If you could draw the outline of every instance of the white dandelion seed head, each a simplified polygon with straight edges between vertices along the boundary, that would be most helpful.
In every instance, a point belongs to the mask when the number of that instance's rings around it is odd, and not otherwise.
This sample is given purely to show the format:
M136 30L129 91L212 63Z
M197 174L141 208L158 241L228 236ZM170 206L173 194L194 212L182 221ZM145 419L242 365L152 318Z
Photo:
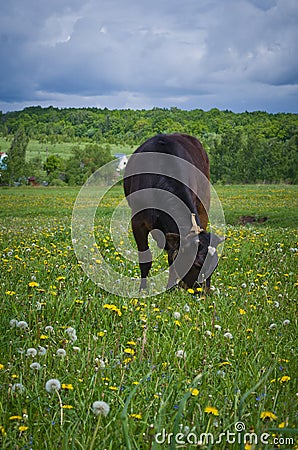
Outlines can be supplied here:
M46 354L47 350L45 347L39 346L38 347L38 354L43 356L44 355Z
M190 308L188 304L185 304L183 308L186 313L190 312Z
M15 393L19 393L22 394L25 390L25 388L23 384L21 383L17 383L13 384L13 385L11 389L11 391Z
M242 283L241 286L244 290L247 286L246 283Z
M279 308L280 305L278 301L274 301L274 303L273 303L276 308Z
M36 302L36 306L35 304L36 310L38 310L38 311L42 309L42 304L40 302Z
M65 349L60 348L60 349L57 350L56 355L60 357L64 357L66 356L66 352Z
M276 323L272 323L269 327L270 331L271 330L277 327L277 324Z
M75 352L80 352L81 350L81 348L77 346L74 346L72 347Z
M37 355L37 350L34 348L28 348L26 354L27 356L34 357Z
M181 358L185 358L186 356L186 352L184 350L180 349L181 350L177 350L176 355L176 357Z
M45 332L48 333L53 333L54 332L54 328L51 326L49 325L45 327Z
M18 326L18 320L14 319L11 319L9 323L10 323L10 327L14 328Z
M285 326L289 324L290 324L290 320L288 319L287 319L283 321L283 325Z
M70 335L76 335L76 331L75 328L71 327L69 327L64 331Z
M28 323L25 321L20 321L17 323L17 327L21 329L25 329L28 328Z
M106 402L102 401L95 401L92 405L92 409L94 414L96 415L100 415L107 416L110 410L110 408L108 404Z
M225 338L229 339L233 339L233 335L229 332L226 332L224 335Z
M177 311L173 313L173 316L175 320L179 320L181 316L180 312L177 312Z
M205 333L205 335L210 337L211 335L212 337L212 332L208 330L206 330Z
M30 367L31 369L36 370L37 370L37 371L41 369L41 365L37 362L35 362L31 364Z
M46 382L45 388L47 392L52 393L61 389L61 384L59 380L57 379L51 379Z
M221 326L219 324L215 324L214 327L216 330L220 331L221 330Z

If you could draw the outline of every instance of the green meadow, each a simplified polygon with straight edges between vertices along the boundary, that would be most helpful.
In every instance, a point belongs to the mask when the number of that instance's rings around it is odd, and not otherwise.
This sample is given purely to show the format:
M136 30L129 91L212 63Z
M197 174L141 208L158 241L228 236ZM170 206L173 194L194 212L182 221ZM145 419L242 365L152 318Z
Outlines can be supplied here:
M53 155L57 155L65 159L71 158L72 154L72 149L76 146L83 148L89 143L87 142L80 142L76 143L72 142L50 143L48 142L44 143L30 138L26 152L26 161L29 161L34 158L39 158L44 162L48 156ZM111 155L118 153L131 154L135 149L134 147L127 145L105 144L101 145L110 147ZM0 137L0 151L9 151L11 144L11 140Z
M213 291L207 295L201 288L187 291L178 289L150 297L140 296L133 298L114 295L99 287L87 277L74 253L71 231L72 210L80 188L48 188L42 187L0 188L1 307L0 404L0 436L2 449L111 449L201 448L206 449L270 449L297 448L297 266L298 244L297 220L298 187L287 185L214 186L224 209L226 224L226 240L218 266L212 278ZM127 270L127 276L138 277L138 264L132 261L126 265L124 243L116 249L109 234L109 220L123 195L121 186L115 186L98 209L95 222L96 242L108 264L116 271ZM166 258L161 254L153 264L152 276L166 270ZM241 224L242 216L250 216L255 220L245 225Z

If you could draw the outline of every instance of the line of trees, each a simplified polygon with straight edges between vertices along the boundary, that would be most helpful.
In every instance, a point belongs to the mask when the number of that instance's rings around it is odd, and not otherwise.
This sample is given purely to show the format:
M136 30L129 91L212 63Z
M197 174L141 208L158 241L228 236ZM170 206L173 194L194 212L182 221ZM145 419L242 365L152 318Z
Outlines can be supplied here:
M280 182L297 183L298 118L296 114L271 114L264 112L246 112L238 114L230 111L221 111L214 109L207 112L199 109L188 111L172 108L168 109L154 108L150 110L114 110L91 108L67 108L63 109L53 108L30 107L16 112L0 113L0 132L4 138L12 139L11 147L9 151L10 166L8 175L12 178L20 177L25 168L24 154L29 138L44 143L73 142L73 157L66 161L61 154L55 157L49 156L47 162L41 168L41 162L35 159L29 163L31 171L45 170L49 179L61 179L68 184L81 184L91 172L111 158L107 144L126 144L136 146L157 133L183 132L199 137L210 157L212 182L233 183ZM74 144L87 141L84 151Z

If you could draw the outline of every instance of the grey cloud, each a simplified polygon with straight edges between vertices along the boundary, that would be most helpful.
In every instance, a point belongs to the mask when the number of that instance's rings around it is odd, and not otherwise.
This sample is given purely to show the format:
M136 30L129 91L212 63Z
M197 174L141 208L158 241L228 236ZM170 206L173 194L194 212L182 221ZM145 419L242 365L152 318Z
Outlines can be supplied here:
M11 102L22 104L61 102L56 106L77 106L73 102L77 104L123 107L179 106L187 108L196 107L210 108L217 107L239 110L248 109L273 109L271 85L275 87L275 110L295 110L292 99L297 87L298 60L297 55L297 30L298 8L296 0L202 0L171 1L167 0L137 1L103 0L99 1L59 0L37 3L30 0L25 3L20 0L7 1L0 19L0 58L1 62L0 95L0 107ZM291 97L283 86L293 85ZM256 89L260 95L254 99Z

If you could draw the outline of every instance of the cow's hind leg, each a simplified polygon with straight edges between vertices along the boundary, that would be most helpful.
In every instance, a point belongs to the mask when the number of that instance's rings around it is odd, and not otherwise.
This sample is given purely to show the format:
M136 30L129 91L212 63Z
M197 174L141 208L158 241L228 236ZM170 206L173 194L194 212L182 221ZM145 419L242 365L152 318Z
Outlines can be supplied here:
M137 246L138 250L138 254L139 264L141 275L141 280L140 289L147 289L147 277L152 265L152 257L151 252L148 245L148 238L149 230L136 221L132 220L132 228L134 236Z

